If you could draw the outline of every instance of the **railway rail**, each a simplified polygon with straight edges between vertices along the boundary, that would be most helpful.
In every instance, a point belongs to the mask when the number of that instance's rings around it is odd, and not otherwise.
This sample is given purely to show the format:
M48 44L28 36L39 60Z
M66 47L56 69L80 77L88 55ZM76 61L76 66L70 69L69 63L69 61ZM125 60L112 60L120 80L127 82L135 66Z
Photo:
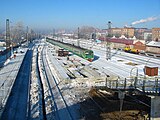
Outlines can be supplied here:
M151 65L151 64L156 64L156 65L160 66L159 60L155 59L155 61L151 61L150 59L154 59L154 58L149 57L147 60L145 60L138 57L138 54L136 58L131 56L128 56L123 54L116 54L116 56L118 56L119 58L122 58L127 60L132 60L132 61L135 61L136 63L145 64L147 63L149 65L150 64ZM150 61L149 60L150 60ZM148 62L148 63L147 63Z
M59 120L60 118L59 114L55 111L58 111L58 109L57 105L55 101L54 93L53 93L52 89L55 89L56 86L52 87L49 81L50 77L50 76L47 75L51 73L48 73L46 69L48 69L45 67L48 67L44 65L46 65L44 61L45 61L44 55L45 56L46 55L45 51L46 52L44 49L44 46L41 51L41 63L43 70L44 75L43 73L43 75L46 81L48 89L45 91L44 92L45 95L48 91L49 92L51 97L51 101L53 101L53 110L54 114L53 112L55 118Z
M117 52L112 52L114 51L110 52L114 55L111 56L117 56L123 58L127 60L133 60L131 61L135 60L133 61L138 62L142 64L146 64L147 61L149 65L150 64L155 64L160 66L159 59L151 57L143 56L134 54L133 53L131 57L131 55L127 55L132 53L121 52L119 55ZM96 51L106 52L106 50L99 49L101 50L96 49ZM124 53L126 54L124 55L123 53ZM153 60L155 61L150 61ZM139 57L140 56L142 57Z
M38 75L38 76L40 83L41 90L42 96L42 100L41 98L42 102L42 106L43 118L45 120L47 120L46 115L45 103L44 90L42 79L40 73L40 67L38 62L39 58L39 54L37 51L36 64Z

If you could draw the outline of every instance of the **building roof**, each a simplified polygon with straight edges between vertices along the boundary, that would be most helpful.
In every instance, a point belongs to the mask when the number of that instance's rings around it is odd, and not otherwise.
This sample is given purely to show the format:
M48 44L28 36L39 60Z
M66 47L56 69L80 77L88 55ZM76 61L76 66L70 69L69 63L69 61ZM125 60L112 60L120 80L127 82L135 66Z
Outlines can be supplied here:
M122 37L118 37L121 39L128 39L123 35L120 36Z
M112 38L107 40L110 42L117 43L119 43L129 45L133 45L133 40L126 39Z
M152 41L150 42L147 44L146 43L147 46L156 47L160 47L160 42Z
M134 40L133 44L138 43L136 42L140 42L144 44L145 44L145 40L140 40L136 39L138 40Z

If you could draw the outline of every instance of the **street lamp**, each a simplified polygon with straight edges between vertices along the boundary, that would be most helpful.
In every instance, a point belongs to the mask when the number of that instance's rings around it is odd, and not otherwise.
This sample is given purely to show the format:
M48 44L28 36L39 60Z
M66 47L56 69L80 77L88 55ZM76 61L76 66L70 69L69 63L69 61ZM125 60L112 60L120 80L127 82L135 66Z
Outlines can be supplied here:
M135 68L136 69L136 73L134 85L135 89L136 87L136 86L138 78L138 67L133 67L130 72L130 78L132 76L132 72ZM131 80L131 86L132 84L133 80L132 82Z
M107 81L108 83L108 77L111 77L105 73L104 70L106 68L102 67L103 71L102 74L103 72L106 77L105 80L105 84L106 88L108 88L107 85L108 87Z

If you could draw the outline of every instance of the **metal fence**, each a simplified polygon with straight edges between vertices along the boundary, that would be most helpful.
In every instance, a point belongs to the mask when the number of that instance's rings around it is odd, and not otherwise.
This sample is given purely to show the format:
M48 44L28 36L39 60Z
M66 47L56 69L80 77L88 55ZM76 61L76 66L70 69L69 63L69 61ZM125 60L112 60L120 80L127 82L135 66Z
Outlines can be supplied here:
M116 80L107 80L106 78L106 87L113 89L136 89L142 92L147 93L155 94L160 95L160 76L156 76L158 77L145 78L147 77L141 78L127 78L123 80L118 79Z

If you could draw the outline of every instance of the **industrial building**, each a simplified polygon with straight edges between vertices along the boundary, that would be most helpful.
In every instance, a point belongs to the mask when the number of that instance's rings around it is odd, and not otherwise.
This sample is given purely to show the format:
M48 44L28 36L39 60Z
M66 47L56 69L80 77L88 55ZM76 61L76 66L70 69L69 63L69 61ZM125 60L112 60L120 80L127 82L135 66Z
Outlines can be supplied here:
M112 28L108 30L110 31L108 31L110 35L120 37L121 35L125 35L127 38L135 36L134 35L135 29L131 27L126 27L122 28Z
M152 40L155 41L160 41L160 28L152 28Z

